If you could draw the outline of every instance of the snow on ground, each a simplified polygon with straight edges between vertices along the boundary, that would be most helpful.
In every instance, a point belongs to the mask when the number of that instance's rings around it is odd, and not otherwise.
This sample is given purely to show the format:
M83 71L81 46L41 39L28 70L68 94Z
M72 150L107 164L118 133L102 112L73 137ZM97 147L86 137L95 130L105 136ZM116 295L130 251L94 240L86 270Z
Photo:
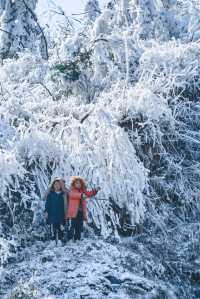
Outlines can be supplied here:
M0 286L2 299L18 298L29 299L76 299L80 298L95 299L99 299L108 298L112 299L167 298L177 298L173 289L170 285L165 285L158 279L152 280L145 278L144 273L140 273L137 269L138 256L136 251L128 248L127 244L112 244L96 238L94 239L87 238L83 240L72 243L71 241L64 246L55 247L54 241L46 242L37 241L31 248L25 248L22 260L16 264L12 264L1 272L1 281ZM128 259L130 261L128 267L127 264Z

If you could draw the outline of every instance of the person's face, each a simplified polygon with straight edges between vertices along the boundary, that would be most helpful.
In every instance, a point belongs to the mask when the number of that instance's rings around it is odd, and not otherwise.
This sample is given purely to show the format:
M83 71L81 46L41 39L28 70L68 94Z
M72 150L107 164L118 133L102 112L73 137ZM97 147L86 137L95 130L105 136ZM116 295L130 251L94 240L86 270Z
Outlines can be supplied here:
M78 179L75 183L75 187L78 189L81 189L81 183Z
M61 187L59 180L58 182L57 180L54 184L54 190L56 191L60 191Z
M65 189L65 181L63 180L61 180L60 183L61 188L64 189Z

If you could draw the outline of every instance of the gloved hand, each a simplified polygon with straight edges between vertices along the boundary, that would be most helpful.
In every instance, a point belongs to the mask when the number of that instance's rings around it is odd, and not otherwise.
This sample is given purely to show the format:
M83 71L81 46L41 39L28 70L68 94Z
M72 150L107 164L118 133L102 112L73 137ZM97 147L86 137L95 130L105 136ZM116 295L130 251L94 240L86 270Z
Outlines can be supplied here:
M60 230L63 231L64 231L64 226L62 225L60 225Z
M87 195L83 192L81 196L81 199L84 200L87 198Z

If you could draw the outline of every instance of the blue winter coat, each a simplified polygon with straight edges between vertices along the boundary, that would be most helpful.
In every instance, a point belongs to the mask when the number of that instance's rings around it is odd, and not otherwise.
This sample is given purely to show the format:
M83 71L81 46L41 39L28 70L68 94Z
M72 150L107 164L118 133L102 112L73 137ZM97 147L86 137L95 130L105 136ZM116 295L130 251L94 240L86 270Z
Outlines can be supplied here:
M50 224L63 224L64 222L64 214L65 216L64 207L64 193L62 192L58 194L58 193L52 191L48 194L45 205L45 212L49 213L48 214L48 217L47 222Z

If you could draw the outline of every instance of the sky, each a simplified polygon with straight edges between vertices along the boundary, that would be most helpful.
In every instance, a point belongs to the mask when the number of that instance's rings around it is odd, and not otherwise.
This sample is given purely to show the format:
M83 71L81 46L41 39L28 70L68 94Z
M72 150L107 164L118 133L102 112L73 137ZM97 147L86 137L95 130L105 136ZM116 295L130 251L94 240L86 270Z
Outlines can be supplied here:
M58 3L63 7L68 14L76 13L80 13L83 12L84 8L84 3L85 5L86 0L56 0L57 2Z
M53 10L51 9L55 9L55 5L52 3L56 3L56 5L61 7L64 11L67 16L71 16L73 14L79 14L83 12L84 12L84 7L87 0L39 0L38 3L37 10L37 14L39 18L41 25L49 24L52 23L52 13L49 12ZM107 0L99 0L99 2L100 6L104 4ZM55 19L55 14L54 16L54 21Z
M66 12L73 13L79 13L83 11L85 3L88 1L86 0L57 0L57 3L60 3L63 7L64 9L65 7ZM101 5L105 3L107 1L105 0L99 0L99 4Z
M57 4L55 5L62 7L66 14L68 16L74 13L82 13L84 9L84 4L86 0L43 0L39 0L38 3L37 9L37 13L39 17L42 21L42 24L44 20L44 22L48 23L49 21L50 16L49 15L50 11L56 7L54 4L55 3Z

